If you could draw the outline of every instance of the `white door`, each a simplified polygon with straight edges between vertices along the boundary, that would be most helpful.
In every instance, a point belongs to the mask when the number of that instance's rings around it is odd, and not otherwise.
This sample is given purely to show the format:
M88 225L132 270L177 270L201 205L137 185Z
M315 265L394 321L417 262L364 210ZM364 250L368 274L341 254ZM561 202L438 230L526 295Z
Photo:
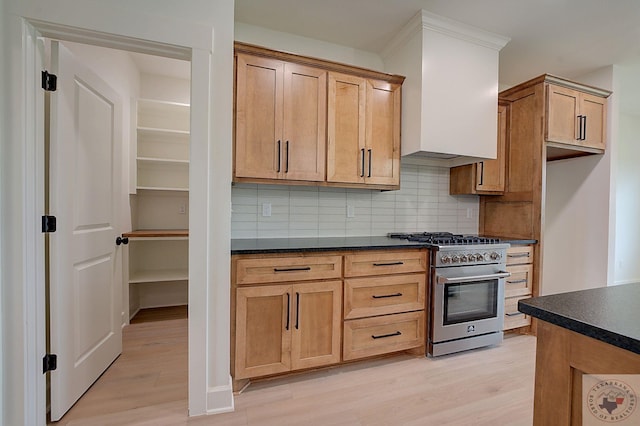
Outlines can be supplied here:
M115 245L118 234L118 211L122 188L120 164L121 156L121 102L115 92L103 81L76 60L62 44L52 42L51 69L58 77L57 91L51 93L50 128L50 214L57 216L57 232L50 234L49 254L50 270L50 351L58 356L57 370L51 372L51 420L58 421L118 356L122 348L122 334L120 320L122 297L122 276L117 271L122 248Z

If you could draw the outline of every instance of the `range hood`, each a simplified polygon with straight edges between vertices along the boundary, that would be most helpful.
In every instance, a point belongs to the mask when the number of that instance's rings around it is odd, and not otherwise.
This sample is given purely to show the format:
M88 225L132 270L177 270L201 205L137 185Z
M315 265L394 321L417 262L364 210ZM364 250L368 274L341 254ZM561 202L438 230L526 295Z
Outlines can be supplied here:
M486 159L496 158L497 146L498 57L500 50L510 39L421 10L403 28L385 48L382 53L386 71L406 76L402 96L402 150L403 162L409 158L425 158L432 159L449 166L467 164Z

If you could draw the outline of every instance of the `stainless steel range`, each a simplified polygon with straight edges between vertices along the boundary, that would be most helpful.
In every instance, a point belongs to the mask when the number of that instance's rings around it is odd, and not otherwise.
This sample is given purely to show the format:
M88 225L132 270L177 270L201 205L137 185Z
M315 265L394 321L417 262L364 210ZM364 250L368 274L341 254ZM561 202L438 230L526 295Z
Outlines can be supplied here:
M506 251L509 246L496 239L447 233L413 233L411 234L388 234L393 238L403 238L413 241L421 241L430 245L431 268L429 282L429 299L430 313L427 326L428 333L427 342L428 354L433 357L500 343L503 339L504 303L505 278L511 275L506 270Z

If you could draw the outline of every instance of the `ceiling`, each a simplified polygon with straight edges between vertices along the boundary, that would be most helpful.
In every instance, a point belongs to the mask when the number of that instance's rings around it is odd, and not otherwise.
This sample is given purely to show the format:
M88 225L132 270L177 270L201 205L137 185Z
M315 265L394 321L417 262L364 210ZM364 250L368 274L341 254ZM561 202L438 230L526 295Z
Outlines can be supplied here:
M501 86L508 87L544 73L550 73L569 78L573 78L611 64L640 67L640 0L389 0L259 0L235 0L235 21L329 42L379 54L392 37L421 9L470 25L511 38L510 42L500 51L499 78Z

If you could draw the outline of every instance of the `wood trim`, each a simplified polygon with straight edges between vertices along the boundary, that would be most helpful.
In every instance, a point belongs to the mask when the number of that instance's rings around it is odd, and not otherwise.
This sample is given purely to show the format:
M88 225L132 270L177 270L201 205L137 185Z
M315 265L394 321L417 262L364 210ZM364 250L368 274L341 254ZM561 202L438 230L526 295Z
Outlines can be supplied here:
M265 47L239 42L235 41L234 46L235 54L240 53L244 53L252 55L278 59L284 61L324 69L328 71L351 74L362 77L387 81L390 83L401 84L405 81L405 76L384 73L346 64L302 55L273 50Z
M351 183L339 182L302 181L279 179L246 178L234 177L232 184L239 183L254 183L274 185L308 186L319 187L327 187L348 188L374 190L379 190L383 191L400 189L400 185L376 184Z
M523 89L535 86L541 83L549 83L565 87L582 91L596 96L607 97L613 93L608 90L570 80L565 78L556 76L551 74L544 74L531 79L509 89L500 92L499 97L504 98L510 97L514 93L516 93Z
M176 230L138 230L127 232L122 234L123 237L134 238L155 238L178 237L189 237L189 229L178 229Z

